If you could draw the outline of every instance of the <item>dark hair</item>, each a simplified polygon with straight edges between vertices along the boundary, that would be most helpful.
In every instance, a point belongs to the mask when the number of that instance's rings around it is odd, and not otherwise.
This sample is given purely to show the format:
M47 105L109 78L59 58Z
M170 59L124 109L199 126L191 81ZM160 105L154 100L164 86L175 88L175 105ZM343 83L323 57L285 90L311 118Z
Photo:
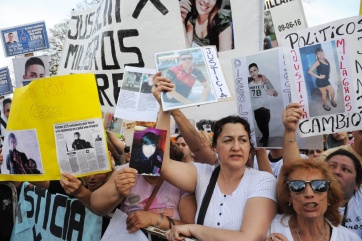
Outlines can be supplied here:
M334 226L338 226L341 222L341 216L339 212L339 205L342 198L342 192L341 187L337 180L336 180L327 163L323 161L310 158L307 159L299 159L285 163L282 167L281 171L278 177L277 195L278 207L283 214L292 215L296 214L292 204L289 203L290 196L290 191L287 185L287 182L291 173L298 170L304 170L307 172L311 170L318 170L323 175L323 179L330 181L330 186L327 195L327 200L328 204L327 209L324 215L327 220L331 222Z
M258 70L258 67L256 63L251 63L248 68L249 71L251 69L249 68L256 67Z
M14 133L9 133L8 137L8 141L9 143L7 144L10 144L10 138L13 138L15 141L17 145L17 139Z
M25 64L25 75L27 71L29 67L29 66L34 65L40 65L44 67L45 68L43 61L40 58L36 57L32 57L28 59Z
M7 104L11 104L12 102L13 101L9 98L7 98L3 100L3 110L5 106Z
M75 132L74 135L78 135L78 137L80 137L80 133L79 132Z
M183 138L182 134L178 134L180 135L177 135L176 139L175 137L176 141L180 138Z
M182 161L184 156L183 153L183 152L180 147L178 147L175 143L171 142L170 143L170 159L177 161Z
M148 132L144 134L141 140L142 145L153 145L157 146L159 138L159 136L152 132Z
M13 32L9 32L8 35L8 37L11 33L13 36Z
M124 148L124 152L127 153L131 152L130 151L130 146L125 146Z
M212 146L216 146L218 136L222 131L222 129L224 125L229 123L236 124L238 123L244 126L245 130L248 134L249 141L250 139L251 141L250 130L250 126L248 122L244 119L238 116L227 116L215 122L213 139L212 142ZM252 148L252 143L251 146Z
M35 160L31 158L29 158L28 161L28 163L33 162L35 164L35 168L37 168L37 164Z
M222 4L222 0L217 0L214 7L208 16L207 33L208 38L210 42L210 45L215 45L217 49L218 51L219 49L219 31L218 29L220 24L219 23L219 18L218 13L221 8ZM191 2L191 8L192 12L188 13L185 20L185 28L189 20L192 16L193 19L197 18L198 14L197 10L196 9L196 5L195 0L194 0L192 1Z
M346 150L342 149L338 149L327 156L325 160L328 162L332 157L339 155L345 156L349 158L353 161L354 167L356 172L356 176L355 181L356 181L356 185L359 186L362 184L362 167L360 162L358 158L352 153Z

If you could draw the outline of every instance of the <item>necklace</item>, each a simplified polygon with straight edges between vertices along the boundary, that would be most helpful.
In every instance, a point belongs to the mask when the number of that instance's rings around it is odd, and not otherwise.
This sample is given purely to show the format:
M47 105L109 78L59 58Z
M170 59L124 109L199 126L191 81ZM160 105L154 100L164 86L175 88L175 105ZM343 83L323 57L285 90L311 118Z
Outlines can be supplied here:
M325 235L327 230L326 225L324 222L324 230L320 237L317 241L321 241L322 239ZM299 230L298 225L295 229L296 232L298 237L299 241L302 241L299 233Z

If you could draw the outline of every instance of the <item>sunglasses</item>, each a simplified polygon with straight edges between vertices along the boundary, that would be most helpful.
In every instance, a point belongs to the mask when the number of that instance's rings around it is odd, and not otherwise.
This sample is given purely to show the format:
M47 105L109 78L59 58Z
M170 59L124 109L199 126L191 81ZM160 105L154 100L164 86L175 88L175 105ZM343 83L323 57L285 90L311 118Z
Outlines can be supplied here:
M182 61L190 60L194 60L193 59L192 57L184 57L186 58L181 58Z
M326 180L316 180L306 181L298 180L295 180L291 181L287 181L287 184L290 190L291 191L297 193L304 191L306 187L306 184L309 183L311 187L314 192L319 192L319 193L328 191L330 182Z

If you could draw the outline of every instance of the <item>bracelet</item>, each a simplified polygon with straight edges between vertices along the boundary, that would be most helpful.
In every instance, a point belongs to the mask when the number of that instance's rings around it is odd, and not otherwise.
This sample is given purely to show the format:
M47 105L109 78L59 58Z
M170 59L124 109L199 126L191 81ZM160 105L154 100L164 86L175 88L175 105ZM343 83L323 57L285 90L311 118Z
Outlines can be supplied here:
M292 143L296 141L296 139L289 139L288 142Z
M160 228L160 226L163 220L164 215L161 213L160 214L160 218L158 220L157 225L156 223L155 227Z
M169 229L173 228L171 227L174 226L175 224L174 220L167 216L166 216L169 222Z

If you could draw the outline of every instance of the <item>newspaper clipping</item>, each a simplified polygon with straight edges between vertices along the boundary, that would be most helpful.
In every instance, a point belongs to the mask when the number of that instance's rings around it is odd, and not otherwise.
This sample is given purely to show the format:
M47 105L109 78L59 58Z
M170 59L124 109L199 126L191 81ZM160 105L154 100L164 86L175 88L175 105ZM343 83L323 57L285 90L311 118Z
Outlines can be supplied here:
M109 171L110 168L107 156L106 143L105 141L103 127L101 119L91 119L82 121L58 124L54 125L54 128L56 140L57 156L61 172L66 172L79 175L80 174L105 170Z
M140 68L134 67L126 66L122 84L122 88L120 91L114 116L120 118L130 120L148 121L155 122L157 117L159 106L152 94L151 91L153 83L153 77L156 71L155 69Z

